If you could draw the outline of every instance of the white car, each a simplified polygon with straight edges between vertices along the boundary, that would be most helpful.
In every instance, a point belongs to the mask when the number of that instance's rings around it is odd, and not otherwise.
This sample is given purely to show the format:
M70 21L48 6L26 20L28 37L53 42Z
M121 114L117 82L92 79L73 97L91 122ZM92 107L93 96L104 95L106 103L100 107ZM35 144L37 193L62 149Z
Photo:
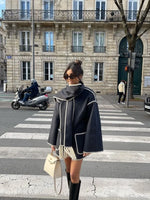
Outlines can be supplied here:
M148 96L145 98L144 105L144 109L149 115L150 113L150 96Z

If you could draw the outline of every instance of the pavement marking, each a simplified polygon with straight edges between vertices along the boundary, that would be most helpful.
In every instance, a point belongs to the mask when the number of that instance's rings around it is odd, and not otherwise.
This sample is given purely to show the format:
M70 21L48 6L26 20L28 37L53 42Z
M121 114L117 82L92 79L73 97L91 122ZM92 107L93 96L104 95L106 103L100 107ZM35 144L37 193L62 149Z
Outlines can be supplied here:
M103 140L106 142L121 142L125 143L123 142L127 143L125 142L130 143L128 142L133 143L150 143L150 137L136 136L127 136L111 135L103 135Z
M150 152L146 151L132 151L116 150L105 150L102 152L93 153L84 159L87 161L91 161L89 162L94 161L101 162L119 162L136 163L150 163Z
M120 120L124 119L131 120L135 120L135 118L126 116L105 116L101 115L101 119L120 119Z
M28 120L31 119L37 119L35 121L41 121L38 119L42 119L42 121L51 121L50 118L51 117L53 117L47 114L34 114L33 117L49 117L47 119L45 118L28 118L24 121L33 121L35 120ZM101 119L116 119L125 120L123 119L130 120L135 120L135 118L126 116L101 116Z
M133 121L122 121L118 120L120 121L116 120L118 121L108 120L101 120L101 123L104 124L132 124L145 125L141 122ZM51 122L52 120L52 118L28 118L24 120L27 121L35 121L40 122L38 121L43 122Z
M102 124L102 131L112 131L131 132L131 131L134 132L146 132L150 133L150 128L146 128L134 127L123 127L119 126L121 127L113 126L103 126ZM17 125L13 128L28 128L37 129L35 128L40 129L50 129L51 127L51 125L49 124L23 124L21 123Z
M38 113L53 113L54 111L55 110L50 111L52 110L47 110L43 111L38 111Z
M102 131L113 131L128 132L144 132L142 133L146 132L150 133L150 128L146 128L134 127L123 127L109 126L102 126Z
M106 150L102 152L92 153L89 156L84 159L87 161L91 161L91 162L95 161L100 162L112 162L137 163L150 163L150 152L146 151L132 151L114 150ZM0 147L0 158L5 159L34 159L45 159L48 153L50 153L50 148L24 147Z
M0 139L29 139L33 140L31 139L36 140L47 140L49 135L49 133L39 133L35 132L37 133L33 133L17 132L8 132L4 133L4 134L0 136Z
M23 124L21 123L17 125L13 128L28 128L37 129L35 128L40 129L50 129L51 125L49 124Z
M51 122L52 120L52 118L28 118L24 120L27 121L40 121L43 122L41 121L45 122L43 121L47 122Z
M108 120L101 120L101 123L104 124L121 124L119 125L124 124L133 124L144 125L144 123L136 121L120 121L116 120L118 121Z
M100 112L120 112L118 113L122 112L122 110L118 110L114 109L111 110L107 109L103 110L105 109L99 109Z
M46 117L52 117L54 115L52 114L46 114L42 113L38 113L36 114L31 115L33 116Z
M113 115L122 116L127 116L129 114L123 113L108 113L100 112L100 116L105 115L112 115L115 116Z
M80 192L80 198L89 199L103 199L101 198L112 200L121 199L125 199L132 200L136 198L139 199L148 200L150 196L150 179L136 179L114 178L108 178L86 177L81 177L82 182ZM46 175L25 175L5 174L0 174L0 196L11 197L33 198L37 198L40 200L40 198L50 198L58 199L58 196L55 194L54 189L53 180L50 176ZM63 180L63 185L62 192L59 198L63 198L63 199L68 197L68 188L66 178L64 175Z
M4 134L0 136L0 139L29 139L33 140L31 139L40 140L45 140L47 141L49 134L50 133L32 133L16 132L8 132L4 133ZM103 135L103 141L106 142L120 142L127 143L125 142L136 143L150 143L150 137L136 136L125 136L107 135Z
M101 116L105 115L103 116L108 115L112 115L123 116L127 116L127 114L125 113L107 113L103 112L105 113L100 112L100 116ZM33 116L40 116L43 117L41 116L46 117L52 117L53 115L54 114L50 113L46 112L48 113L39 113L31 115Z

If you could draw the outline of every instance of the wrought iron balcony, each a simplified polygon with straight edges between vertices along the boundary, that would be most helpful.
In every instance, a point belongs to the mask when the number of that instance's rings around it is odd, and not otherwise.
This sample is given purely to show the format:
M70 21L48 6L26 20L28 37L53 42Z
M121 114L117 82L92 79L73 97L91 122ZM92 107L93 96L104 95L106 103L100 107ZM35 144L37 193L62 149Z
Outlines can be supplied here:
M70 10L55 10L51 11L39 10L34 10L34 20L37 21L49 21L68 22L73 21L92 22L98 22L102 21L115 22L121 22L122 20L122 18L120 12L117 10ZM6 21L26 21L26 20L30 21L32 18L32 10L16 10L12 9L14 10L7 10L3 11L2 16L3 20ZM127 16L128 21L135 21L136 19L137 11L132 11L126 10L125 12L126 18ZM150 12L149 12L145 20L145 22L150 22Z
M31 46L29 45L20 45L19 47L20 51L25 52L30 52L31 50Z
M43 45L43 52L54 52L55 50L55 46L45 45Z
M83 52L83 48L85 47L82 46L71 46L71 51L74 52Z
M93 48L95 53L105 53L106 51L106 46L94 46Z

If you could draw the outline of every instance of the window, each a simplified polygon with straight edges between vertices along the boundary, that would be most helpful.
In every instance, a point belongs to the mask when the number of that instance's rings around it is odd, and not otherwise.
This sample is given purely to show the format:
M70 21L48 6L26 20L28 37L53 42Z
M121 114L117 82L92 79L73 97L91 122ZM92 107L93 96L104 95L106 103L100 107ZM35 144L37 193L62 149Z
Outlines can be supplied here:
M104 10L106 10L105 6L106 8L106 4L105 0L96 0L96 20L105 20L106 15L106 11Z
M54 35L53 32L45 32L44 35L44 42L43 51L46 52L54 52L54 38L53 40Z
M20 51L31 51L30 40L30 32L26 31L22 32L20 34Z
M103 32L96 32L95 35L95 41L94 52L98 53L102 53L106 52L105 41L105 33Z
M2 46L3 42L3 37L1 33L0 35L0 43Z
M49 80L53 80L53 63L51 62L45 62L44 65L44 77L45 75L44 79L45 81Z
M29 21L30 17L30 0L20 0L20 7L21 11L20 15L21 19L26 20L28 19Z
M83 16L83 0L73 0L73 20L82 20Z
M24 80L30 80L30 62L28 61L22 61L21 64L21 79Z
M72 52L83 52L82 39L82 33L80 32L73 32L73 41Z
M45 20L50 20L51 19L52 20L54 16L54 10L53 12L54 8L54 4L53 0L43 0L43 3L44 17Z
M100 63L96 62L94 68L94 81L103 81L103 63Z
M138 5L138 4L137 0L129 0L128 3L128 20L136 20Z
M0 49L0 59L3 59L3 51L4 50Z

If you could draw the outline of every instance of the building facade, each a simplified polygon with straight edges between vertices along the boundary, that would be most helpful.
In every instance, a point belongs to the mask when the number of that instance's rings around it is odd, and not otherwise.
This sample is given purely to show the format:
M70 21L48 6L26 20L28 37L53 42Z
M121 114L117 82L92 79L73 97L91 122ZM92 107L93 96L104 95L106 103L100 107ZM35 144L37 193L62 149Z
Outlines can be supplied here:
M83 61L84 76L83 80L86 86L90 87L95 91L104 94L116 94L118 82L122 79L127 79L127 73L124 69L128 62L127 53L128 47L123 28L120 14L113 0L38 0L34 1L34 9L31 8L33 4L32 0L6 0L6 9L3 13L3 18L7 31L6 47L7 65L7 87L9 91L14 91L19 85L29 85L31 77L35 77L40 86L52 86L55 92L65 86L65 82L63 79L63 73L69 62L79 59ZM137 55L136 60L136 66L134 78L134 94L139 94L150 93L150 42L150 31L147 31L137 43L136 48ZM124 0L124 7L128 22L132 25L134 24L141 0ZM150 25L150 15L148 15L143 26L142 30ZM34 21L34 26L31 25Z
M4 87L3 86L4 80L5 82L7 78L6 76L7 72L6 63L6 58L5 54L6 48L5 50L6 40L6 35L4 26L2 22L2 19L0 19L0 88Z

